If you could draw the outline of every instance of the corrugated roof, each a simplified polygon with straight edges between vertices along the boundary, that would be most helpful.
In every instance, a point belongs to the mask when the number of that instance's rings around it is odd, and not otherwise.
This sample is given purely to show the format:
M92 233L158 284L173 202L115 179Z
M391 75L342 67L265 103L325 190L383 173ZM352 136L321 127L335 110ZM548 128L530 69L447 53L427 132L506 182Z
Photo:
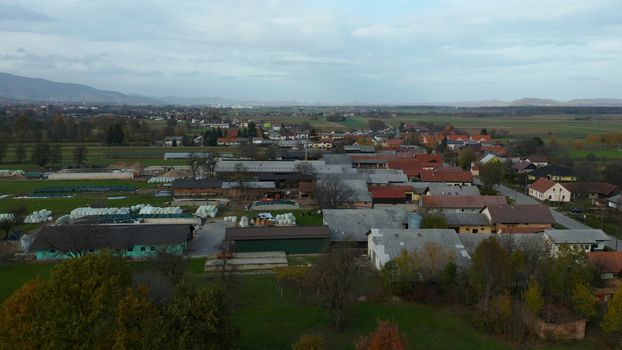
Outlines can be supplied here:
M157 225L135 224L133 225L103 225L99 226L89 225L54 226L44 226L38 234L31 247L32 251L41 250L49 250L53 249L64 252L91 249L102 249L123 250L136 245L154 245L175 244L187 241L189 232L189 225Z
M456 208L457 209L482 209L487 206L507 203L506 197L502 196L422 196L422 207L428 209Z
M329 226L331 233L331 239L334 241L341 241L349 238L356 241L367 241L367 235L372 228L382 229L389 228L404 228L404 224L408 223L408 212L402 208L374 208L372 209L325 209L322 211L324 224Z
M316 238L330 238L330 232L328 226L276 226L274 227L238 227L226 228L225 235L225 240L234 241L238 240L277 239L293 239Z
M372 198L376 199L385 198L383 199L398 198L405 198L405 192L413 192L413 188L409 186L370 186L369 190L371 193Z
M601 230L597 229L574 229L570 230L545 230L544 232L551 240L554 244L596 244L601 241L609 241L610 239L608 235Z
M444 215L449 226L482 226L491 225L488 219L483 213L476 213L462 212L460 213L446 212L442 214Z
M219 179L214 179L192 180L186 180L178 179L174 180L171 186L174 189L204 189L221 188L224 181Z
M550 211L549 207L537 204L499 204L497 205L490 205L486 207L490 214L492 224L553 224L555 221Z

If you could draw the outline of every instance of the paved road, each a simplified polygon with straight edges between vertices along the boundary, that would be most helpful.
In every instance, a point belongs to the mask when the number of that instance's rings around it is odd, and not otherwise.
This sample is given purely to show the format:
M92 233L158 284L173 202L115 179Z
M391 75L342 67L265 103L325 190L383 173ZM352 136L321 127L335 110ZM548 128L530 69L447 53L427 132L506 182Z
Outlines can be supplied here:
M221 218L210 219L212 222L208 221L195 232L195 237L189 246L188 253L190 257L205 257L214 254L218 252L217 245L221 243L224 238L225 232L225 228L233 225L232 223L226 222Z
M592 228L567 216L564 215L556 210L551 208L550 210L555 222L569 229L592 229ZM539 204L539 202L533 198L518 192L504 185L498 185L497 190L504 195L514 199L519 204ZM611 240L606 245L613 249L617 249L618 251L622 251L622 241L612 236L609 236Z

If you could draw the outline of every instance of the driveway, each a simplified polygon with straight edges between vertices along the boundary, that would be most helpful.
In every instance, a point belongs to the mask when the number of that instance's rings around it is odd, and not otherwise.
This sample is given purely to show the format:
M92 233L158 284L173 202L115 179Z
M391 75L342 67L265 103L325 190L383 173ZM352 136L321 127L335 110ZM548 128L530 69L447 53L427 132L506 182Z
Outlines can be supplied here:
M497 189L500 193L513 199L519 204L541 204L537 200L503 185L498 185ZM567 216L566 216L554 209L550 208L551 213L556 223L560 224L568 229L592 229L592 228ZM622 241L612 236L608 236L611 240L605 244L615 250L622 251Z
M226 227L231 227L234 223L226 222L221 218L216 218L214 219L210 219L195 232L195 237L189 246L188 253L190 257L205 257L219 252L216 246L220 244L224 238Z

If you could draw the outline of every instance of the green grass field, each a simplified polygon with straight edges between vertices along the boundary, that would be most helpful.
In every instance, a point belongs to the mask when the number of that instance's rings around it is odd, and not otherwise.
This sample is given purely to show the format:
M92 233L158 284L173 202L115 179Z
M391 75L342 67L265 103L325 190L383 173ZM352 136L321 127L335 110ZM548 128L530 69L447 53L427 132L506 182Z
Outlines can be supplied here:
M593 116L591 120L579 119L575 116L563 115L542 115L525 117L477 116L448 116L428 115L397 116L381 119L391 126L397 126L401 123L415 123L419 121L431 122L440 125L450 124L469 133L479 133L482 128L502 130L507 130L514 136L534 135L545 136L551 133L561 139L584 139L589 134L600 134L618 130L622 130L622 116ZM290 117L278 117L272 116L261 118L269 121L276 122L300 123L307 122L318 129L331 130L342 130L368 128L368 122L369 118L356 116L347 118L346 122L329 122L323 117L313 120Z
M189 162L185 160L164 160L164 152L206 152L217 151L223 153L230 153L231 149L227 147L169 147L147 146L128 146L110 147L97 144L86 144L88 151L88 155L87 166L107 166L114 163L121 162L131 163L134 162L141 162L144 166L157 165L185 165ZM11 145L6 153L6 157L0 165L0 169L10 169L37 170L38 166L30 162L30 157L23 163L17 163L15 157L15 145ZM72 153L77 143L61 143L63 159L59 164L49 164L46 166L55 168L73 166L73 158ZM33 147L32 143L26 145L28 156L30 155Z
M241 331L239 343L240 349L269 350L291 349L291 345L302 333L318 332L325 338L329 349L353 349L353 343L365 334L375 328L377 319L393 320L408 337L408 349L543 349L558 350L599 349L604 348L604 341L598 333L590 334L583 342L566 344L521 346L509 344L487 336L472 327L467 315L467 310L401 302L379 301L359 303L354 304L348 313L348 322L346 328L338 333L331 325L331 317L325 309L315 304L299 300L296 292L286 291L285 298L281 299L274 275L242 275L236 278L230 294L233 302L234 321ZM0 301L7 297L24 283L37 276L46 277L54 266L50 264L21 264L0 267ZM209 278L202 270L204 259L192 259L188 267L186 278L191 286L204 286L213 283L215 277ZM132 267L138 271L150 269L149 262L133 262ZM377 279L371 277L367 284L379 284Z
M609 159L622 159L622 150L613 149L609 150L570 150L570 157L577 159L585 159L589 154L593 154L598 159L604 158Z

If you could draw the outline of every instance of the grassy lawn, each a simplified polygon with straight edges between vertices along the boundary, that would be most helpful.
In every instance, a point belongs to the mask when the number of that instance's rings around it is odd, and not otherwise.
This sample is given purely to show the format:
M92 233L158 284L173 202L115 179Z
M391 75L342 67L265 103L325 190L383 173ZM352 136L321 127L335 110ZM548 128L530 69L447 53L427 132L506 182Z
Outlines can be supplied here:
M252 275L236 276L231 292L233 303L234 321L241 331L239 343L240 349L291 349L291 345L300 334L314 332L322 334L328 344L328 349L353 349L353 343L363 335L375 328L377 319L393 320L408 337L408 349L514 349L519 348L482 334L472 327L464 310L401 302L379 301L359 303L354 304L348 314L348 324L342 332L336 332L331 325L331 317L323 307L299 299L296 292L286 291L284 300L280 298L274 274ZM38 276L48 276L52 268L53 264L21 264L0 267L0 301L29 280ZM205 259L192 259L188 266L186 278L190 286L204 286L218 281L218 275L209 277L202 270ZM586 340L579 343L529 346L520 348L529 349L598 349L604 347L602 337L598 334L590 334ZM137 272L151 268L148 262L133 262L132 266ZM379 283L377 279L369 277L365 284L369 285Z
M0 301L4 300L7 297L15 290L21 287L25 283L34 278L39 277L45 277L49 275L54 265L52 264L36 264L26 263L28 264L6 265L0 265Z
M618 159L622 159L622 151L617 150L613 149L611 150L570 150L570 158L580 159L584 159L591 153L597 158Z

